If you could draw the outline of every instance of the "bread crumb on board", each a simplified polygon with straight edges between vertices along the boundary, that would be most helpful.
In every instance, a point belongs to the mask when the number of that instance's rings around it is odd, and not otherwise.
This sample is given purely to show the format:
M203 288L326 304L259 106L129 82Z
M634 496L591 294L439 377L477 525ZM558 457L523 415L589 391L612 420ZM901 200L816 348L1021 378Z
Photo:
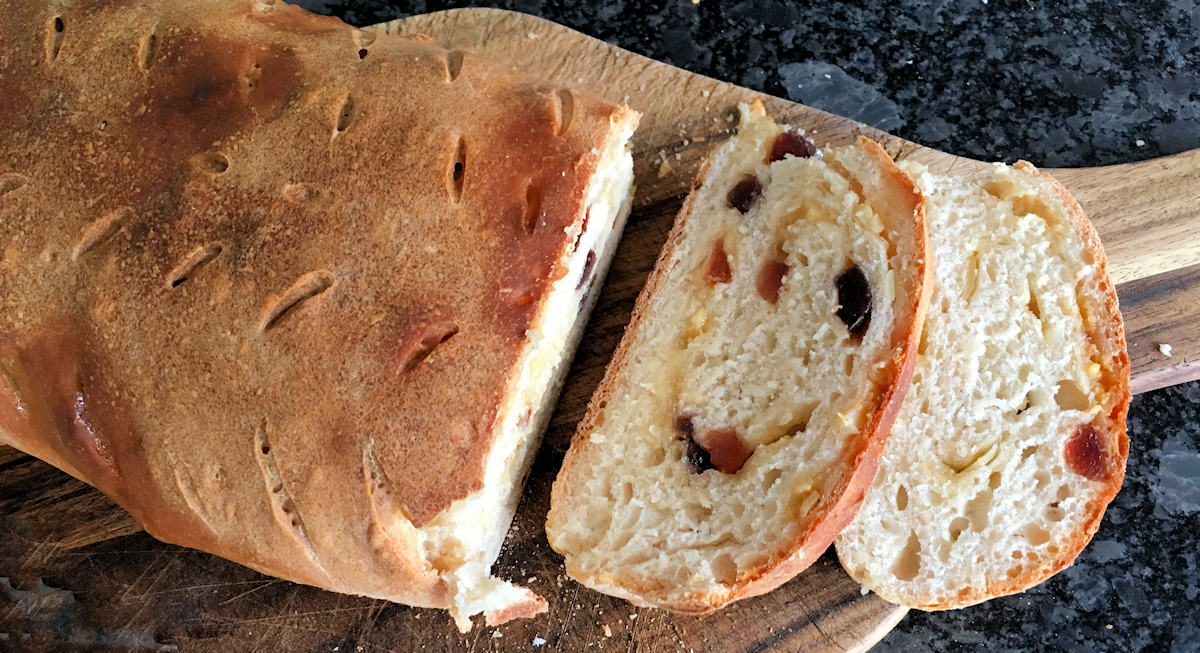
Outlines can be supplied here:
M540 647L546 644L547 640L539 636L535 636L532 641L532 645L536 647Z
M1170 357L1172 356L1172 345L1163 343L1158 345L1158 349L1163 356Z
M672 171L672 167L666 159L662 159L659 166L658 173L658 178L661 179L671 174Z
M612 636L612 632L610 627L608 624L604 624L602 628L603 634L607 638Z

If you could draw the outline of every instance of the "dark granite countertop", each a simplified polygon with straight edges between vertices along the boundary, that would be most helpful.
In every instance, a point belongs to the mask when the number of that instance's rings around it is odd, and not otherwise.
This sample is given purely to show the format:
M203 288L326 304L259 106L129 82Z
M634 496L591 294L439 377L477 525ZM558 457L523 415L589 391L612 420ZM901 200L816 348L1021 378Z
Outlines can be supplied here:
M609 0L602 2L511 0L487 4L543 16L620 46L681 67L848 116L937 149L981 159L1026 159L1043 166L1084 166L1128 162L1200 147L1200 5L1182 0L1119 4L1100 1L1072 0L1045 5L997 0L879 2L876 8L828 3L798 4L765 1ZM1029 592L963 610L931 614L912 612L881 644L878 650L1115 650L1200 651L1200 383L1192 383L1135 397L1129 419L1131 450L1126 481L1095 538L1073 567ZM307 0L300 4L361 25L470 3L417 0L409 3L360 0Z

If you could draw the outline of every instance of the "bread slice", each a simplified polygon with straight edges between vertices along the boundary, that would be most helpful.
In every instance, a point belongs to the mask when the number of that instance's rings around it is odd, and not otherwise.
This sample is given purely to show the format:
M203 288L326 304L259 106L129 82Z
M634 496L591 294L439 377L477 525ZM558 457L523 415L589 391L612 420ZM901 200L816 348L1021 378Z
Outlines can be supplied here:
M990 176L971 181L910 169L925 195L934 268L933 290L913 384L880 462L878 473L857 519L838 537L837 552L848 574L886 600L925 610L956 608L1029 588L1069 565L1095 532L1105 509L1121 485L1128 448L1124 422L1129 400L1129 363L1116 295L1106 272L1105 254L1088 219L1064 188L1026 162L1010 167L996 163Z
M867 140L817 153L811 143L771 122L759 105L743 108L738 135L715 152L700 175L639 299L632 320L579 427L553 488L547 531L551 545L566 557L567 573L586 586L645 605L698 614L770 590L811 564L852 517L874 472L875 461L909 380L924 306L925 242L921 195L877 144Z
M638 117L627 109L490 66L473 55L443 50L426 37L378 36L273 0L149 0L133 3L13 1L0 25L0 268L0 440L39 457L106 492L160 539L217 554L287 580L420 606L449 609L462 629L481 611L492 623L546 609L540 596L489 575L561 378L629 209L633 168L627 144Z

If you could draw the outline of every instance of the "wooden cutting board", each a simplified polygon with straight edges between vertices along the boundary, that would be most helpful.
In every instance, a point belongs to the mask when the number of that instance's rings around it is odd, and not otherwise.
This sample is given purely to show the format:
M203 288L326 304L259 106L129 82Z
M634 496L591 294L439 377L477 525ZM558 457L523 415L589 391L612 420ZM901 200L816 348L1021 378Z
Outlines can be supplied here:
M575 425L628 319L629 312L678 209L700 159L732 133L734 105L760 97L776 119L802 127L821 144L845 142L862 133L879 141L897 159L916 159L937 171L968 175L984 170L986 164L932 150L829 114L655 62L538 18L497 10L464 8L379 25L387 32L425 32L451 49L469 50L566 86L627 103L644 115L634 143L638 190L634 213L549 428L496 573L525 581L552 603L550 613L533 620L457 635L445 614L326 592L271 579L215 557L155 542L100 493L40 462L0 446L0 578L0 595L9 606L0 611L0 650L14 643L28 649L49 641L155 649L168 642L188 651L297 650L580 650L712 651L859 650L870 647L904 616L905 610L860 592L830 554L775 593L738 603L710 618L684 617L641 608L583 589L562 575L561 559L548 548L542 529L551 483ZM1137 393L1200 377L1200 242L1200 150L1135 164L1053 172L1074 194L1095 222L1106 248L1125 317ZM1159 344L1171 344L1172 357L1160 353Z

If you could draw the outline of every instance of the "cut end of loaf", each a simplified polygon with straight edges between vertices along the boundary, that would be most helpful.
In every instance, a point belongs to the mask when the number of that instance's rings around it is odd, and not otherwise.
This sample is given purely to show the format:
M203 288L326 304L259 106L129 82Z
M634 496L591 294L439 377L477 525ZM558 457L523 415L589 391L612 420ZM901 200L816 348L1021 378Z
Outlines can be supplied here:
M687 612L704 612L775 587L811 563L852 515L856 498L869 479L889 408L895 403L914 334L924 274L924 235L919 216L920 195L881 150L860 144L819 152L806 139L765 119L761 106L744 108L738 135L712 155L700 184L688 200L634 312L634 317L578 432L554 488L547 530L551 545L565 556L568 573L585 585L638 603Z
M887 600L922 609L956 608L1027 589L1070 564L1093 534L1105 508L1120 486L1127 452L1124 418L1128 403L1128 361L1115 294L1105 272L1104 253L1086 217L1064 189L1025 163L1010 168L997 163L990 178L970 181L931 174L916 166L909 169L925 193L935 271L932 297L911 390L880 461L879 471L857 518L839 537L836 550L850 575Z
M575 223L578 234L563 263L564 274L555 281L542 306L509 394L512 399L498 420L499 430L487 461L483 489L459 501L420 531L422 548L445 585L450 601L448 608L460 632L471 629L471 616L483 613L489 626L512 619L530 617L547 610L546 601L527 589L490 576L489 569L495 561L521 494L522 486L564 376L618 242L632 204L633 190L633 165L628 143L636 126L637 114L623 113L615 121L606 147L601 151L597 172L589 184L583 212Z

